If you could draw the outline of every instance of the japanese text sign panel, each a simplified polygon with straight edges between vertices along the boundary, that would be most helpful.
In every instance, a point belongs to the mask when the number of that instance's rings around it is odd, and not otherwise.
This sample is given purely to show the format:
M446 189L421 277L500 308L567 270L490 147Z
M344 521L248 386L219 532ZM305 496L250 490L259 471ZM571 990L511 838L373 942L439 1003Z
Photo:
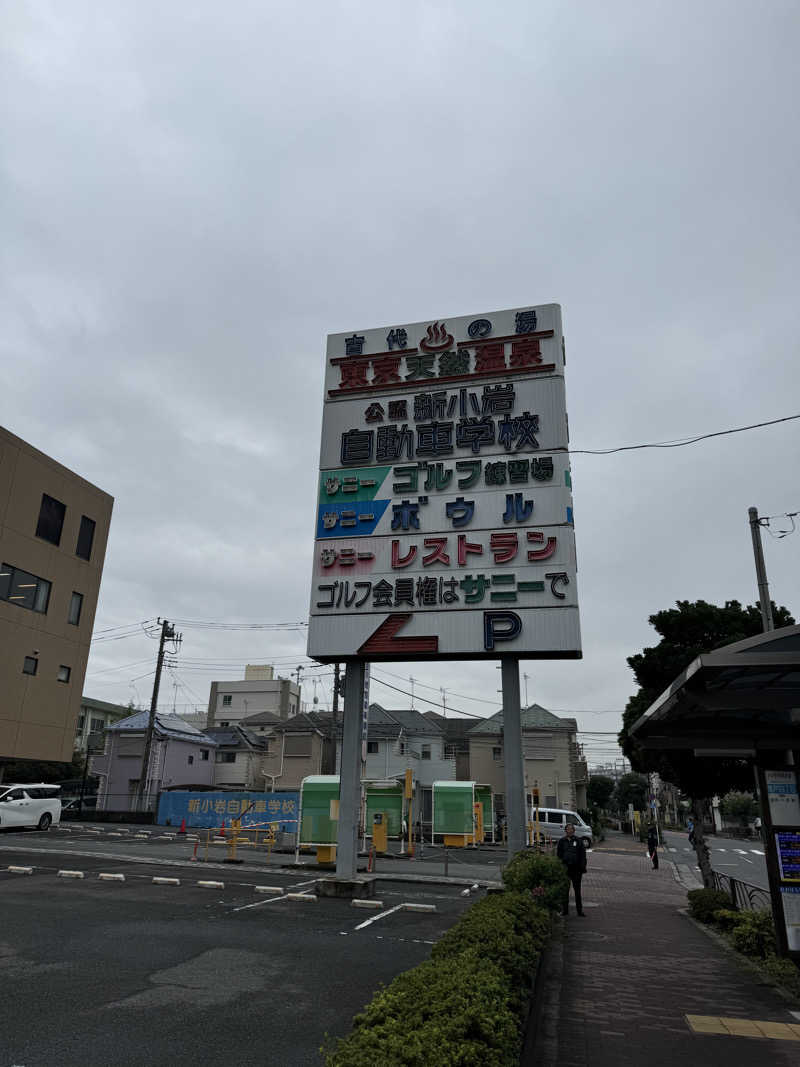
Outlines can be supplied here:
M330 335L328 341L308 653L318 659L410 660L431 657L577 657L581 655L572 495L564 380L564 349L559 305L546 305Z

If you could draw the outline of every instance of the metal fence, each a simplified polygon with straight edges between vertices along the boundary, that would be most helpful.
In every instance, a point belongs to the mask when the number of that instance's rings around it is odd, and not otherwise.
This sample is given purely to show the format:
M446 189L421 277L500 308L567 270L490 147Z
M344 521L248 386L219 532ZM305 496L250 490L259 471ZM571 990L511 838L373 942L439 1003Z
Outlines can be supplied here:
M713 871L715 888L728 894L735 909L748 911L767 910L771 909L771 899L769 891L728 875L721 874Z

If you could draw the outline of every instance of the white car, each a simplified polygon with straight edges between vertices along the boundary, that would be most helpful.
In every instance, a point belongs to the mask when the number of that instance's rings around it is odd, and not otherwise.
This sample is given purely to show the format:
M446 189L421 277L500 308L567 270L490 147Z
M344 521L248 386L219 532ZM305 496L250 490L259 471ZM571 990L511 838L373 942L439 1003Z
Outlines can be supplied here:
M592 829L585 822L578 813L567 809L538 808L539 829L544 834L557 840L565 835L568 822L575 826L575 835L582 840L587 848L592 848ZM531 821L535 821L536 815L535 809L532 808L530 815Z
M43 831L60 822L61 810L60 787L43 783L27 783L0 786L0 828L15 828L32 827Z

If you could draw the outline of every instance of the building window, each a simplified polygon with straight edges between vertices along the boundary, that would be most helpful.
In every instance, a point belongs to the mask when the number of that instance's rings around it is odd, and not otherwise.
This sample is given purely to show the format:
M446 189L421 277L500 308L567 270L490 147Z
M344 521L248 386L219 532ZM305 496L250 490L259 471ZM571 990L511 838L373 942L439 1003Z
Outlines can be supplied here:
M64 665L60 665L57 674L57 680L60 682L69 683L71 672L71 667Z
M23 673L30 675L34 675L37 673L38 665L38 658L31 656L25 656L23 664Z
M376 741L367 741L367 754L377 754L379 751L379 743Z
M36 530L36 536L54 545L59 546L61 538L66 509L65 504L43 493Z
M494 746L492 749L492 757L494 761L502 761L502 746Z
M402 756L407 754L406 742L402 741L398 741L398 754Z
M68 623L76 626L79 624L82 611L83 599L83 594L73 591L71 597L68 615Z
M232 695L222 695L222 707L230 707L232 703Z
M209 750L200 750L201 761L209 761Z
M105 721L101 718L91 718L90 723L90 733L101 733L105 728Z
M444 760L456 760L457 750L456 745L452 744L446 744L444 747Z
M0 598L10 603L46 615L52 583L4 562L0 571Z
M191 766L194 762L194 755L189 754L187 762Z
M81 521L76 549L76 556L89 562L91 555L96 524L95 521L83 515Z
M78 715L76 731L82 731L84 727L85 723L85 715L83 714Z
M236 754L232 752L218 752L216 756L216 763L223 763L227 764L234 763L236 759Z
M424 760L431 760L431 744L423 744L421 748L421 758Z

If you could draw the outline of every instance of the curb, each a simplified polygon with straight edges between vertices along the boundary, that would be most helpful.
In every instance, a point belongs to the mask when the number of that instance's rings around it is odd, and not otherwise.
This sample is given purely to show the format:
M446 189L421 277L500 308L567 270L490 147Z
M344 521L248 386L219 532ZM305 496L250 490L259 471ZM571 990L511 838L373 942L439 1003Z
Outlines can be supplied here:
M558 1067L558 1041L561 995L563 979L565 923L556 917L553 922L551 938L540 954L529 1001L529 1011L524 1027L523 1045L520 1056L521 1067Z

